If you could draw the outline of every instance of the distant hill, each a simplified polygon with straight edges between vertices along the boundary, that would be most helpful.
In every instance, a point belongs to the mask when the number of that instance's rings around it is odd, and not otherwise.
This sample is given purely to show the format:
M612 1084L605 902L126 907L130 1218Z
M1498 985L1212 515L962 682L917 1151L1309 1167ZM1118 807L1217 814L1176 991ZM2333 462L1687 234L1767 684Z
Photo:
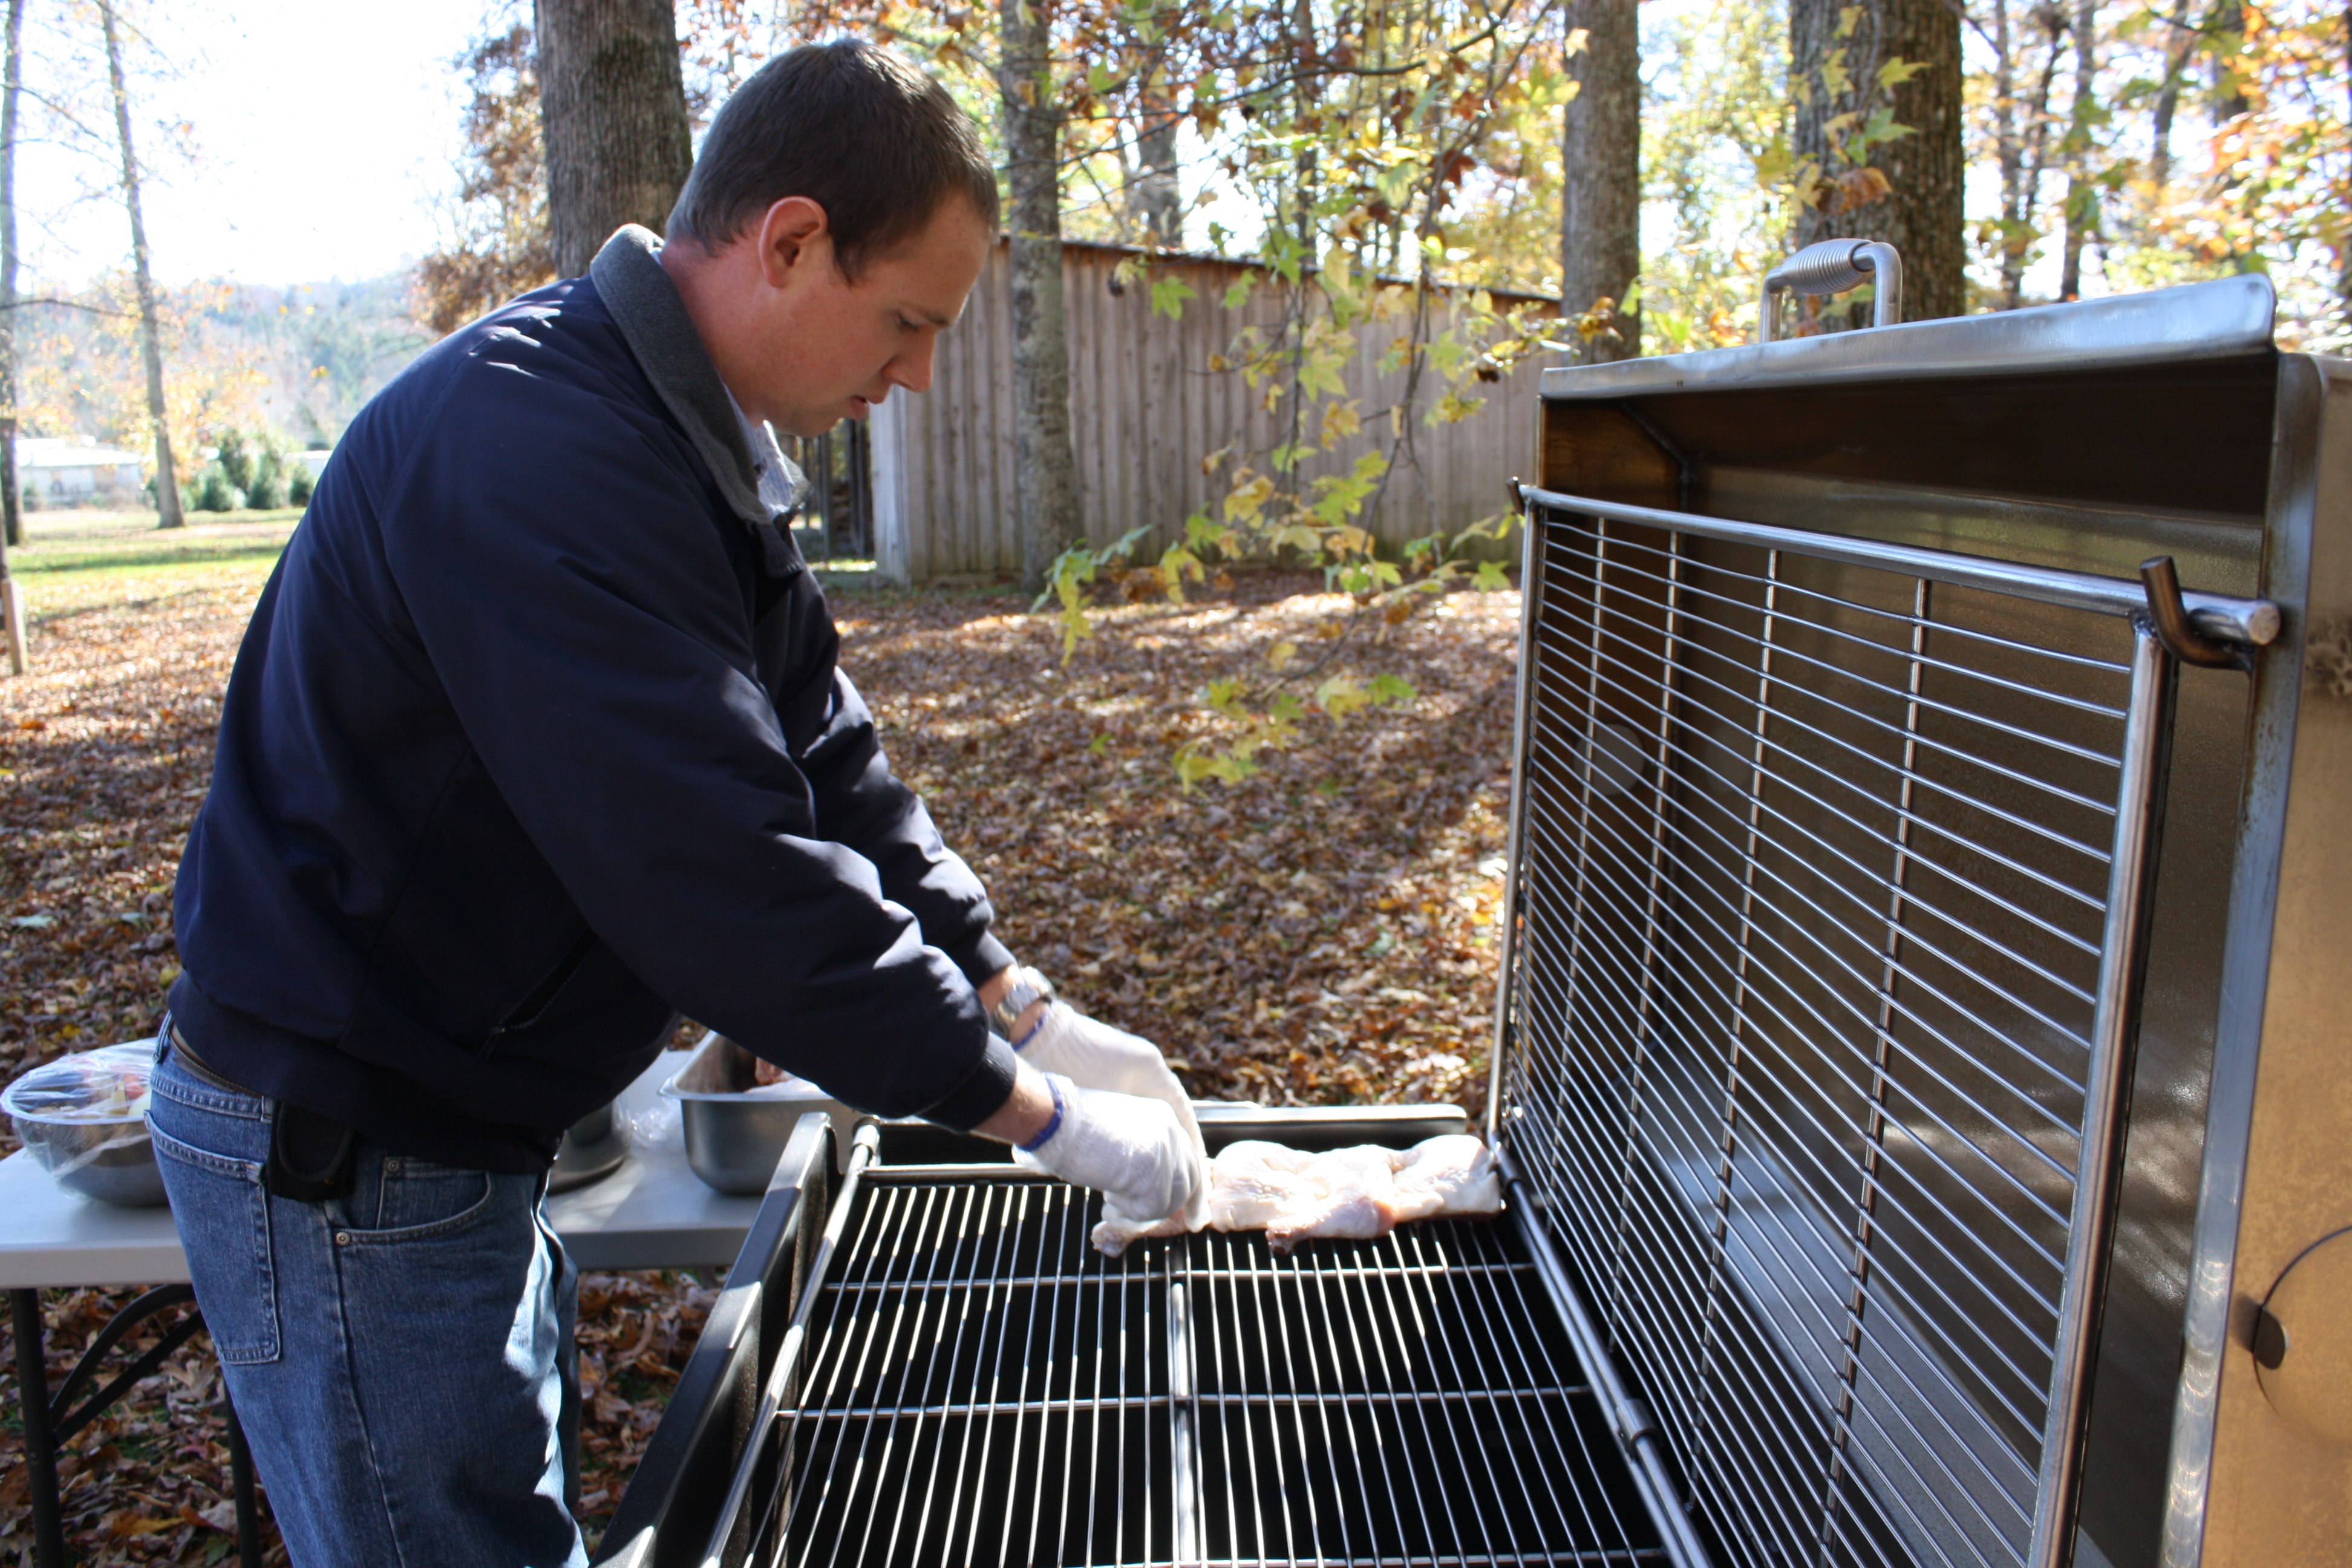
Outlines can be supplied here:
M247 349L267 379L259 398L270 423L299 445L329 447L367 400L435 340L412 312L415 276L404 272L352 283L330 281L279 287L233 285L196 313L190 326L218 344Z
M434 340L414 313L415 276L403 272L369 279L274 286L212 282L170 290L165 300L167 400L177 447L201 447L225 430L273 427L297 447L330 447L365 402ZM32 286L20 317L23 423L28 435L86 436L142 449L149 439L134 304L127 279L117 275L73 294Z

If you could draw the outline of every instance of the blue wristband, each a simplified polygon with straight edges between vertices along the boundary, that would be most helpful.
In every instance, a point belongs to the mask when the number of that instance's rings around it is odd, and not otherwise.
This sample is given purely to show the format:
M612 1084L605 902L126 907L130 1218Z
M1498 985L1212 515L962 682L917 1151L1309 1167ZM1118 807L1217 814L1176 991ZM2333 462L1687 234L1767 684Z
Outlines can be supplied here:
M1046 1008L1040 1012L1036 1019L1019 1039L1011 1042L1013 1048L1018 1053L1037 1037L1051 1012L1051 1003Z
M1045 1078L1053 1102L1053 1113L1046 1124L1034 1139L1019 1145L1023 1152L1034 1153L1051 1141L1063 1122L1066 1106L1058 1079L1049 1073Z

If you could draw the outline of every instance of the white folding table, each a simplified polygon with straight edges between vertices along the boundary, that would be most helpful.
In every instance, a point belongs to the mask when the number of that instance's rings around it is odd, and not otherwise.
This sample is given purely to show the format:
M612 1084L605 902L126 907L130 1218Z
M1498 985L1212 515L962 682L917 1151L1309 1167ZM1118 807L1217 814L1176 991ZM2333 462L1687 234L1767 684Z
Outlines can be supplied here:
M64 1555L56 1471L57 1446L153 1371L202 1325L194 1311L184 1312L155 1346L85 1399L104 1357L138 1322L192 1300L186 1260L167 1208L121 1208L90 1200L56 1183L26 1151L0 1159L0 1288L10 1291L38 1568L63 1568ZM574 1262L584 1270L724 1266L732 1262L760 1206L759 1196L726 1196L706 1186L690 1170L673 1126L669 1137L635 1144L622 1166L594 1183L547 1199L549 1218ZM38 1289L152 1286L114 1316L52 1397L47 1384ZM259 1563L249 1459L235 1415L226 1406L242 1561ZM656 1104L658 1085L685 1063L686 1053L665 1053L618 1098L615 1117L633 1118Z

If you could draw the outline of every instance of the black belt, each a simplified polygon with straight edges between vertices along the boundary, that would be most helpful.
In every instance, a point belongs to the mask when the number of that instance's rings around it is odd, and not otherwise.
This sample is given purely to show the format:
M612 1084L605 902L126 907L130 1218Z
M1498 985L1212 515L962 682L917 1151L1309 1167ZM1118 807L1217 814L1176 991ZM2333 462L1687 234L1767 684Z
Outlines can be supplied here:
M310 1204L347 1195L353 1190L359 1134L353 1129L333 1119L281 1099L272 1100L270 1148L262 1168L263 1185L275 1195ZM206 1064L174 1025L170 1029L171 1047L194 1076L226 1091L249 1095L255 1093Z

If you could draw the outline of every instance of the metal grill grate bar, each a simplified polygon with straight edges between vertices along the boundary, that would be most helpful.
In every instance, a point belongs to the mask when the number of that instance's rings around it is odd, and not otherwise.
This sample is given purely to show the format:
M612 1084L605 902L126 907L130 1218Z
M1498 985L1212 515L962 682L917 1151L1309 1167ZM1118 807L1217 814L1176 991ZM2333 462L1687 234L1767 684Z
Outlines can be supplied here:
M1773 1023L1796 1033L1816 1031L1839 1044L1837 1021L1812 1005L1801 994L1791 993L1794 1005L1802 1016L1791 1016L1775 997L1757 998ZM1686 910L1675 921L1684 928L1678 934L1694 939L1732 940L1730 930L1711 920L1690 921ZM2053 1221L2062 1218L2055 1205L2040 1196L2021 1177L2003 1173L2020 1198ZM1835 1076L1842 1087L1858 1089L1861 1079L1854 1075L1868 1058L1851 1049L1854 1068L1848 1069L1816 1051L1824 1070ZM2021 1151L2026 1157L2048 1168L2050 1173L2063 1180L2069 1173L2037 1146L2025 1141ZM1940 1087L1949 1089L1965 1107L1997 1123L1998 1118L1952 1087L1943 1075L1929 1070L1928 1077ZM1946 1117L1930 1110L1924 1113L1936 1128L1957 1143L1966 1142L1966 1136ZM2041 1250L2045 1260L2055 1266L2056 1255L2008 1220L2007 1224L2021 1242ZM1731 999L1712 976L1701 976L1695 981L1727 1007ZM1664 1004L1682 1012L1697 1035L1710 1020L1687 1013L1687 1004L1677 1000ZM1868 1016L1849 999L1839 1004L1850 1022L1858 1022ZM2028 1112L2039 1121L2049 1121L2049 1112L2029 1097L2022 1097ZM1956 1179L1965 1179L1932 1149L1928 1156ZM1765 944L1780 954L1802 963L1802 957L1790 953L1776 940ZM1687 864L1681 857L1669 853L1665 858L1678 870ZM1858 1118L1848 1118L1843 1130L1859 1131L1862 1124ZM1816 1122L1813 1131L1828 1134L1832 1130ZM1868 1027L1876 1036L1875 1020Z
M759 1460L770 1476L752 1558L786 1565L1336 1563L1658 1563L1667 1561L1527 1254L1494 1222L1426 1222L1374 1243L1314 1243L1277 1258L1258 1237L1201 1236L1139 1247L1114 1263L1087 1247L1093 1201L1062 1184L997 1174L925 1179L903 1171L876 1173L850 1200L839 1270L812 1289L807 1355Z
M1951 885L1955 893L1977 899L2086 956L2095 956L2097 944L2016 903L2012 897L1986 887L1981 880L1948 866L1915 857ZM1856 862L1852 851L1780 808L1767 807L1764 813L1777 827L1796 835L1847 872L1857 890L1893 891L1891 879ZM1950 931L2039 976L2051 977L2053 973L1984 935L1960 917L1942 910L1937 900L1914 897L1910 900L1924 913L1934 915ZM1695 781L1735 786L1733 776L1707 762L1682 741L1669 738L1659 744L1663 761L1687 772ZM1787 791L1793 802L1819 810L1827 827L1870 831L1870 826L1807 789L1791 784ZM1538 738L1572 742L1571 756L1580 748L1580 737L1562 737L1549 719L1538 721ZM1731 750L1719 737L1695 737L1729 757ZM1938 834L1958 848L1975 847L1954 834ZM2078 983L2058 980L2054 983L2089 1000ZM1898 826L1916 823L1915 816L1898 815L1890 819ZM2037 873L2032 880L2047 885L2050 879Z
M1531 1272L1533 1266L1526 1263L1465 1264L1423 1268L1397 1266L1355 1265L1333 1268L1334 1275L1352 1279L1422 1276L1450 1272L1496 1273ZM971 1289L990 1287L1040 1287L1076 1286L1087 1283L1090 1277L1080 1272L977 1278L956 1282L955 1289ZM888 1279L874 1282L833 1280L821 1287L824 1294L834 1296L867 1291L899 1291L924 1288L911 1281ZM1171 1277L1180 1279L1205 1279L1209 1271L1179 1266L1172 1268ZM1229 1278L1254 1271L1242 1268Z
M1814 958L1859 981L1865 978L1860 962L1839 953L1837 944L1819 931L1798 931L1797 939L1812 951L1795 952L1777 934L1763 939L1777 953L1811 973ZM1717 912L1709 914L1696 902L1672 917L1690 929L1685 934L1723 934L1727 929L1717 916L1727 915L1735 927L1743 923L1741 907L1720 890L1710 889L1696 896ZM1608 818L1596 812L1596 821L1587 825L1586 854L1612 860L1617 872L1628 869L1627 854L1635 845ZM1751 891L1746 902L1748 915L1760 913L1784 920L1818 917L1828 925L1829 934L1858 942L1860 934L1836 922L1819 906L1801 900L1790 908ZM1949 997L1946 987L1914 980L1910 967L1897 963L1893 968L1896 981L1909 981L1923 996L1954 1013L1960 1023L1986 1029L1989 1021ZM1702 849L1688 846L1686 835L1673 832L1662 838L1655 850L1672 870L1685 874L1707 868ZM1916 1005L1890 1001L1887 1005L1948 1050L1954 1045ZM2079 1091L2079 1082L2053 1064L2028 1058L2025 1062L2054 1088ZM2060 1131L2071 1131L2071 1123L2028 1097L2025 1108ZM2086 1044L2068 1026L2051 1020L2050 1036L2056 1041L2086 1049ZM1833 1002L1857 1020L1874 1012L1851 997L1833 998ZM1813 1023L1834 1036L1835 1022L1799 998ZM2018 1014L2040 1023L2046 1017L2038 1008L2019 1005ZM1954 974L1964 982L1974 978L1965 966L1948 964ZM1546 842L1557 842L1549 821L1537 825ZM1750 857L1738 853L1733 859L1744 871L1755 863ZM1996 1000L2004 994L1996 983L1979 987ZM1999 1047L2023 1058L2024 1051L2004 1038ZM2053 1174L2063 1178L2067 1173L2053 1161L2048 1161ZM1957 1087L1939 1078L1944 1087L1959 1095ZM1982 1106L1970 1103L1969 1109L1987 1115ZM1595 832L1605 837L1597 843L1588 836Z
M1929 823L1937 837L1948 840L1957 849L1980 856L1993 867L2014 872L2043 890L2072 900L2084 909L2099 908L2088 893L2067 886L2041 869L2022 865L1996 850L1990 850L1951 829ZM1947 868L1946 874L1963 890L2000 904L2004 912L2036 925L2046 933L2087 953L2095 952L2095 943L2067 931L1983 886L1978 879ZM1735 758L1738 752L1724 739L1701 732L1664 744L1669 760L1701 770L1721 780L1728 777L1688 751L1687 741L1696 741ZM1814 792L1788 780L1778 780L1793 799L1822 812L1827 823L1869 830L1859 820ZM1766 808L1780 826L1820 843L1822 835L1779 809ZM1843 787L1853 787L1850 778L1833 774L1808 759L1797 758L1815 775ZM1612 695L1634 696L1613 676L1601 676L1597 681L1612 689ZM1788 755L1788 749L1768 738L1761 745L1776 756ZM1899 814L1895 819L1916 828L1925 820L1914 813ZM1727 700L1738 697L1727 685L1717 683ZM1850 858L1823 844L1831 854Z
M2124 708L2043 689L1888 643L1821 621L1812 621L1824 640L1842 652L1876 656L2120 724L2127 717ZM1916 700L1921 709L2004 736L2091 762L2116 765L2118 758L2044 731L2011 723L1960 704L1913 696L1906 682L1878 682L1832 658L1782 649L1782 657L1864 692ZM1675 588L1685 605L1697 600L1737 610L1748 607L1740 596L1703 587L1699 581L1629 564L1628 557L1668 560L1670 552L1622 537L1613 539L1612 576ZM1885 621L1889 631L1906 627L1916 635L1935 624L1930 619L1789 584L1775 583L1780 599L1807 601L1819 609ZM2063 655L2026 642L1977 636L1983 644L2055 664L2127 676L2128 664ZM1926 742L1929 748L1999 774L2005 770L1992 761L1947 742ZM1727 584L1761 584L1766 578L1718 564L1703 569ZM1603 536L1599 529L1580 528L1571 521L1555 529L1555 537L1598 544ZM1733 626L1721 630L1734 645L1758 646L1761 639ZM1870 728L1909 731L1856 709L1853 715ZM2113 803L2077 797L2079 805L2111 816Z
M2042 781L2004 778L1994 763L1959 746L1930 741L1816 690L1783 690L1783 702L1801 696L1824 710L1823 718L1852 720L1858 729L1896 738L1990 775L1988 782L2032 784L2052 802L2112 820L2114 807L2072 789ZM2100 864L2107 862L2107 851L2019 814L2000 807L1955 784L1926 781L1930 793L1984 817ZM1782 728L1830 748L1837 763L1902 774L1917 787L1923 781L1917 772L1900 770L1821 723L1811 722L1784 710L1775 710ZM2095 900L2029 865L2000 854L1910 810L1897 810L1896 818L1915 828L1952 838L1957 846L1994 860L2008 869L2096 909ZM1874 805L1883 805L1846 773L1805 755L1801 750L1765 733L1752 741L1777 759L1805 769L1823 786L1846 789ZM1696 662L1707 658L1739 668L1728 656L1676 642L1672 652L1688 661L1678 671L1689 684L1709 688L1724 699L1742 703L1748 699L1731 683L1701 672ZM2084 747L2064 747L2065 754L2099 769L2117 767L2116 758ZM1601 605L1595 610L1600 641L1631 645L1631 639L1604 622L1617 613ZM1728 640L1779 656L1783 664L1799 662L1759 637L1727 633ZM2042 744L2042 738L2006 726L2011 736ZM1597 677L1620 692L1625 692L1615 675ZM1881 698L1895 695L1893 688L1871 688ZM1779 584L1750 579L1771 588Z
M2138 584L1533 491L1495 1124L1612 1349L1637 1374L1717 1550L1739 1563L2053 1564L2082 1425L2081 1370L2106 1227L2155 795L2160 783L2168 668L2150 633L2121 623L2143 600ZM2203 596L2191 608L2209 634L2260 642L2277 621L2273 606Z

